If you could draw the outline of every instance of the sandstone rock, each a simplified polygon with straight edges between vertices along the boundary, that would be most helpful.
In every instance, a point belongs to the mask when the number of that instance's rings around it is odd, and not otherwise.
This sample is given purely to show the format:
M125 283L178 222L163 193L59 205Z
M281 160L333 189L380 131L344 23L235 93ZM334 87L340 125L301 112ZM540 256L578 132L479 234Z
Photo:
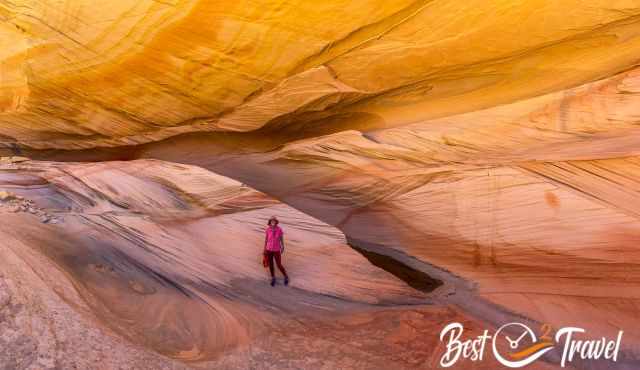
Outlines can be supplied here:
M31 160L30 158L18 156L13 156L9 158L9 161L13 163L17 163L29 161Z
M4 156L2 157L0 157L0 162L7 164L19 163L28 161L32 160L30 158L18 156L12 156L8 157Z
M5 191L0 191L0 200L5 201L7 201L15 198L15 195L12 193Z
M255 327L275 322L266 306L290 312L299 305L349 315L345 300L367 305L416 299L415 292L348 251L342 231L351 243L368 245L405 262L452 272L455 295L438 297L462 310L448 316L436 309L442 320L482 316L490 327L500 320L477 307L490 307L557 326L578 322L592 334L609 336L625 327L625 360L640 358L637 316L640 299L637 237L640 226L640 130L638 126L640 99L640 31L637 5L630 1L403 1L253 2L249 3L118 1L98 12L89 1L3 3L0 31L0 134L6 150L46 161L28 161L26 157L4 157L0 184L19 186L39 201L24 200L11 208L44 216L43 208L64 215L65 227L51 228L9 213L2 231L56 262L88 294L114 305L108 314L99 304L87 308L126 339L187 362L216 357L216 349L257 343ZM255 261L259 237L246 238L264 226L256 220L277 209L285 219L299 225L291 260L305 277L295 282L299 300L275 307L256 282L264 276L243 266L246 260ZM400 328L388 347L376 348L380 334L362 327L357 347L365 352L363 368L378 368L375 356L420 333L433 336L438 324L412 332L423 320L408 318L394 329L379 321L372 326L387 333ZM328 358L282 359L288 367L352 368L356 353L330 345L332 340L354 340L346 331L332 339L317 333L309 342L294 336L277 343L301 342L335 354ZM394 356L405 369L420 364L438 343ZM29 363L35 343L17 335L6 340ZM255 368L252 355L224 358L218 368ZM308 331L323 327L312 312ZM140 297L146 286L153 286L160 294ZM330 251L333 264L314 248ZM279 368L277 355L265 367ZM145 299L168 308L159 312ZM403 314L379 316L402 321ZM122 262L106 268L103 260ZM19 366L14 355L7 368ZM87 162L64 164L53 160ZM639 369L637 361L624 366Z
M73 7L77 11L51 15L49 2L30 8L27 16L19 3L6 7L2 60L7 80L0 94L3 116L0 128L14 146L73 148L140 144L187 132L253 130L266 126L284 127L301 121L316 122L327 117L351 117L366 114L368 122L359 122L370 128L384 128L503 104L551 91L560 91L626 70L635 63L638 49L636 24L622 21L635 11L627 2L602 3L596 1L574 0L557 4L478 2L460 4L451 0L428 5L409 1L385 2L363 0L355 3L338 0L325 3L321 11L310 10L304 1L294 1L285 13L276 2L266 1L234 7L199 1L188 7L162 5L151 1L120 1L117 6L95 14L83 1L66 0L61 7ZM33 44L48 50L44 53L32 53ZM33 78L48 81L33 89ZM265 25L262 17L273 20ZM605 60L601 55L616 55ZM204 34L221 37L199 37Z
M0 310L4 309L10 303L11 299L11 293L8 288L6 283L3 278L0 284Z
M124 163L71 164L67 165L34 164L32 170L56 184L54 199L61 210L71 205L79 214L65 214L66 225L53 232L39 222L5 220L0 227L0 235L20 239L21 251L27 242L42 258L50 259L77 283L82 285L88 294L110 304L94 304L93 298L86 300L95 316L106 324L121 320L119 335L148 349L181 360L213 361L219 357L221 348L234 348L249 339L259 346L262 339L253 333L253 329L290 315L289 309L304 309L310 323L324 320L327 311L348 315L357 306L374 308L381 303L415 304L425 299L425 293L413 289L394 276L367 263L365 258L348 247L342 234L336 229L297 211L247 186L196 167L175 165L156 161L133 161ZM290 270L295 288L278 286L279 291L269 291L267 272L251 262L260 256L265 221L273 214L277 214L290 235L285 262ZM29 211L41 212L40 222L53 224L57 217L31 205ZM21 190L29 198L31 193L40 195L41 189L25 185ZM263 303L279 308L272 312L264 311ZM123 291L106 289L105 286L124 287ZM331 350L340 352L339 345L330 345ZM130 206L126 211L119 207L122 202ZM211 248L212 245L225 245L224 249ZM369 358L368 364L377 363L377 359ZM21 205L34 204L31 200L26 200ZM193 348L189 353L179 348Z

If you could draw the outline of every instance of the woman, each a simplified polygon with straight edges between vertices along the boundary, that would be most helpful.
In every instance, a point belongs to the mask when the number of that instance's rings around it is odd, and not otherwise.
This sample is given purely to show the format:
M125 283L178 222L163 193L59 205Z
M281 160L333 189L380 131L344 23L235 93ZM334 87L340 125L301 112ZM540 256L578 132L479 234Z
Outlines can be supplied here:
M271 286L275 286L276 280L274 272L274 258L279 269L284 276L284 284L288 285L289 281L288 276L281 262L281 255L284 251L284 246L283 231L278 225L279 222L275 216L272 216L268 221L268 226L265 232L265 236L264 253L267 258L271 277Z

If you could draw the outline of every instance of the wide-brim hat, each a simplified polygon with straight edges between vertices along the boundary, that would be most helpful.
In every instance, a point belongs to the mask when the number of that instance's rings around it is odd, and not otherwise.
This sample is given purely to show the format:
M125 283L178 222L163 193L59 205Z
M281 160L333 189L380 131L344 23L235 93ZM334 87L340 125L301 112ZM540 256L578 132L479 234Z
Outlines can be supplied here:
M270 217L267 223L269 224L272 222L270 221L275 221L277 225L278 223L279 225L279 221L276 216L271 216L273 217Z

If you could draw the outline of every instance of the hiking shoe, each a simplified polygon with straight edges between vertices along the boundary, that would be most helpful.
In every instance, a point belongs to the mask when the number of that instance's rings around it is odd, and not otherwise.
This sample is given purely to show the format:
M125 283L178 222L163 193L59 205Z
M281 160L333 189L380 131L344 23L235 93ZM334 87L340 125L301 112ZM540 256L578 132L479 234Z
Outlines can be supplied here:
M287 286L289 282L289 281L288 277L285 277L284 281L284 285Z
M274 278L273 277L270 284L272 287L275 286L276 282L276 279Z

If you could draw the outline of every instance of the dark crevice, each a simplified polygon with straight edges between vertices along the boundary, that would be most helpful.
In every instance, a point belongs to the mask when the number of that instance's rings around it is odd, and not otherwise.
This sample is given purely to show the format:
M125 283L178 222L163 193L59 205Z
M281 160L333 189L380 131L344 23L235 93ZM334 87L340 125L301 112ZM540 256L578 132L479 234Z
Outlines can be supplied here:
M388 272L402 280L414 289L428 293L433 291L442 285L443 281L436 279L421 271L415 269L386 255L380 254L366 250L357 246L352 243L348 243L350 247L362 255L372 264Z

